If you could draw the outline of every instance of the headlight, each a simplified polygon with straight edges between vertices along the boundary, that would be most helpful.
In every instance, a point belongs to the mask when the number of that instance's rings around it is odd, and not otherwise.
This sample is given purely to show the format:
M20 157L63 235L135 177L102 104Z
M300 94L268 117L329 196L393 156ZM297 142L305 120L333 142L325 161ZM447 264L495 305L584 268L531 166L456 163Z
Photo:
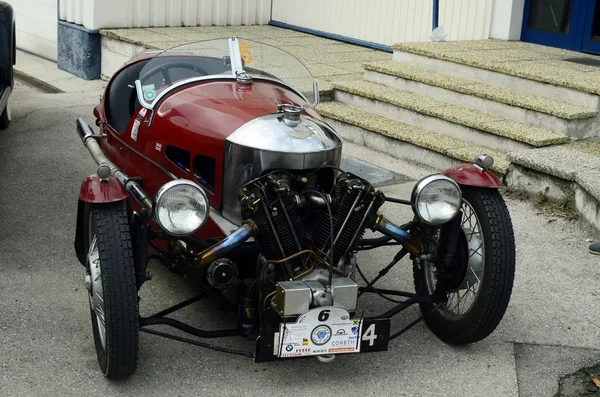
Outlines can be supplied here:
M462 196L460 188L456 182L450 178L443 175L431 175L420 180L415 187L412 193L411 201L412 209L422 222L434 226L443 224L454 218L460 209L462 204Z
M197 231L204 223L208 216L210 208L206 194L200 186L193 182L186 180L174 180L163 185L159 190L156 196L155 215L155 220L162 229L175 236L185 236L190 235Z

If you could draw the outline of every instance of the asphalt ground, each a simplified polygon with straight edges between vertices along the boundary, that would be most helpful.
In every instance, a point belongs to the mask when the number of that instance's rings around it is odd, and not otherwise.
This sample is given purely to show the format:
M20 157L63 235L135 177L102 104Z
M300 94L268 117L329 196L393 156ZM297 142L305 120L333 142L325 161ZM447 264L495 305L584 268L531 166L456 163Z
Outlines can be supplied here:
M585 224L563 218L518 199L507 198L516 233L517 249L517 272L511 305L497 330L487 340L465 347L452 347L441 343L422 323L391 343L389 352L338 357L333 363L323 364L314 359L255 364L249 359L199 348L141 333L138 372L126 381L112 382L102 378L95 356L86 291L83 285L84 270L74 257L73 242L78 189L84 177L94 172L94 163L75 133L75 119L82 116L93 126L92 108L97 104L100 92L69 94L45 94L19 82L13 97L13 124L0 135L0 396L142 395L147 396L256 396L275 395L298 396L552 396L557 392L561 378L600 361L600 309L599 300L600 258L587 254L587 239L598 236ZM169 272L157 261L149 265L155 277L141 288L141 313L148 315L198 293L195 287ZM346 153L355 158L389 168L391 175L408 175L382 187L389 196L408 197L414 182L406 180L428 172L349 144ZM211 302L200 302L178 313L177 318L208 330L234 324ZM389 248L361 253L359 260L368 277L373 277L396 252ZM406 260L394 269L379 286L412 289L412 270ZM384 311L390 304L370 295L358 303L365 315ZM389 218L400 223L411 217L410 208L386 204L384 211ZM212 342L229 347L252 350L252 342L235 337ZM393 329L398 329L418 316L416 307L394 319Z

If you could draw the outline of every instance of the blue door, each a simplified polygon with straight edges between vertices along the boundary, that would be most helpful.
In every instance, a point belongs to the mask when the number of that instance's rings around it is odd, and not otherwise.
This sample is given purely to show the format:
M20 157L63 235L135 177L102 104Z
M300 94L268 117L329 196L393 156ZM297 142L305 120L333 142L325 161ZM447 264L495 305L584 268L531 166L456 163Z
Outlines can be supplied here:
M596 0L589 2L586 14L586 21L583 37L582 51L600 54L600 0Z
M525 6L521 41L523 41L572 50L600 53L600 0L525 0Z

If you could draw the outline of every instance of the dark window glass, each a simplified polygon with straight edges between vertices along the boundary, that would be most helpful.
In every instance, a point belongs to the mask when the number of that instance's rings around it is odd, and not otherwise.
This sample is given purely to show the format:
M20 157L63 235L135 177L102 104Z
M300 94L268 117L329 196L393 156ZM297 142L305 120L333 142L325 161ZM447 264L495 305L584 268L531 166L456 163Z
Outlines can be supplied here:
M553 33L564 34L569 34L570 25L573 0L530 0L530 12L529 16L528 27L534 29Z
M199 156L194 157L193 165L193 169L194 175L196 179L201 185L209 190L214 192L215 182L216 175L215 174L216 168L215 159L205 156Z
M180 168L186 172L190 173L190 152L173 146L167 146L165 151L166 157Z
M594 17L592 23L592 29L591 40L595 42L600 42L600 0L596 1Z

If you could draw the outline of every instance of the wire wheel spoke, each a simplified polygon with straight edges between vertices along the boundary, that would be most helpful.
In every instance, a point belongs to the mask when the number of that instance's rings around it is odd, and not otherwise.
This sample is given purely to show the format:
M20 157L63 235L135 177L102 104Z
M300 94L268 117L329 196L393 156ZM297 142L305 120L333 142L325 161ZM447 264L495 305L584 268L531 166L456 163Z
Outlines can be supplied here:
M447 302L442 306L440 306L440 311L445 314L451 316L459 316L465 314L470 310L477 298L484 270L485 252L484 241L480 223L474 209L467 201L463 201L461 227L467 242L468 248L468 254L466 260L468 260L468 266L464 280L457 290L447 293ZM437 284L437 270L435 264L426 261L425 266L425 279L428 291L430 294L434 292Z

